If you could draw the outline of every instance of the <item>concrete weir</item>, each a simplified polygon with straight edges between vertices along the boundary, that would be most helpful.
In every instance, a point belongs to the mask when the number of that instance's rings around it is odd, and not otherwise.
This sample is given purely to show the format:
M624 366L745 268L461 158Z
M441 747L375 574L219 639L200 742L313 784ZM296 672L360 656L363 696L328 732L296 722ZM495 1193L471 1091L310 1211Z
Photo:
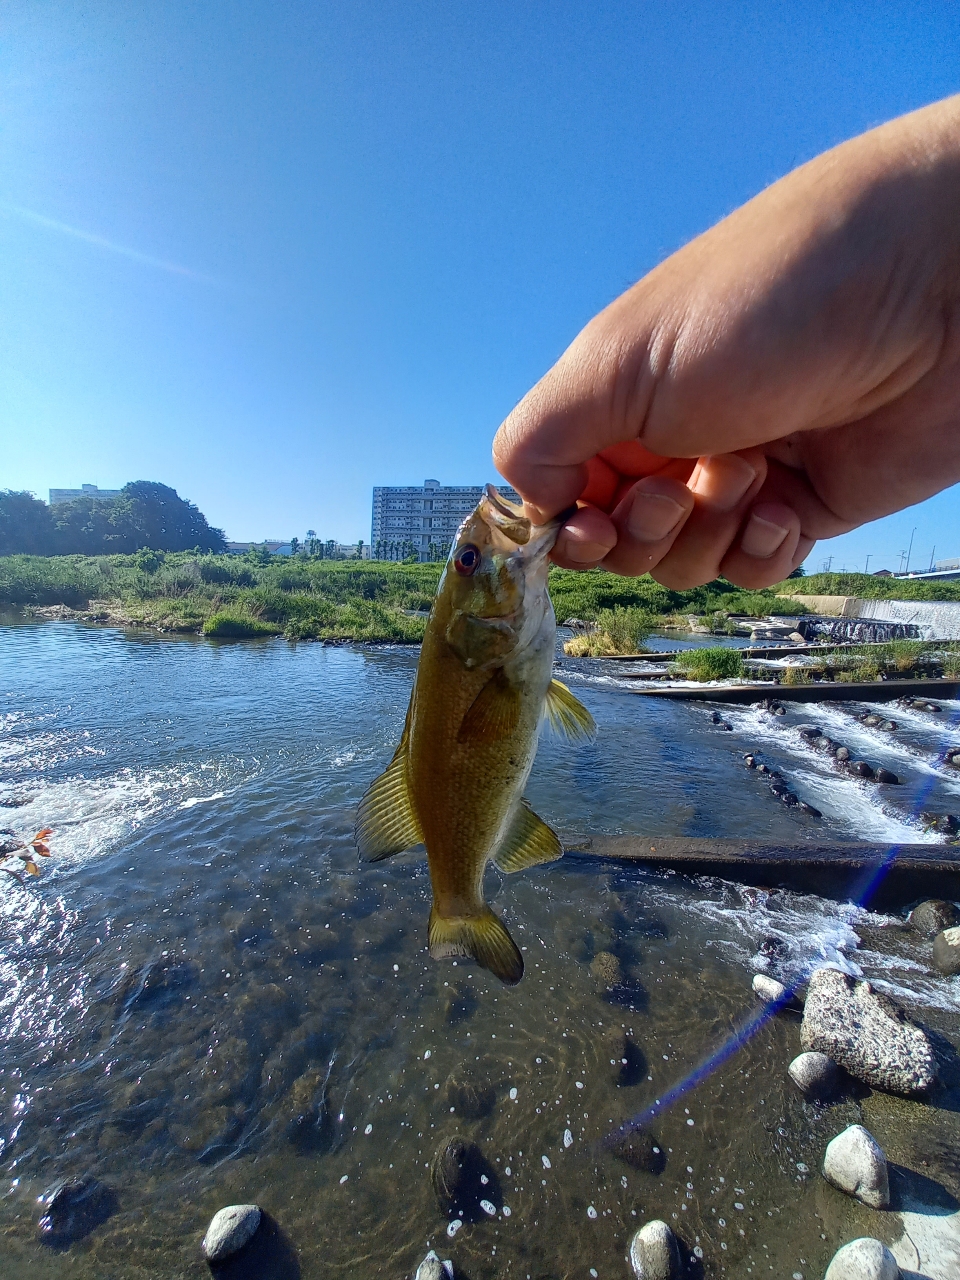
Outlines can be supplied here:
M903 697L937 699L954 699L960 696L960 681L935 678L926 679L882 680L867 682L819 681L804 685L790 685L770 683L759 684L650 687L630 690L633 695L688 700L736 703L751 703L770 698L780 701L815 702L827 701L840 702L854 701L867 702L893 701Z
M711 875L765 888L784 888L885 909L896 909L926 897L942 897L952 900L960 897L960 846L933 844L898 845L879 843L781 845L743 840L667 836L657 837L598 835L564 842L566 856L610 859L679 872L689 876Z

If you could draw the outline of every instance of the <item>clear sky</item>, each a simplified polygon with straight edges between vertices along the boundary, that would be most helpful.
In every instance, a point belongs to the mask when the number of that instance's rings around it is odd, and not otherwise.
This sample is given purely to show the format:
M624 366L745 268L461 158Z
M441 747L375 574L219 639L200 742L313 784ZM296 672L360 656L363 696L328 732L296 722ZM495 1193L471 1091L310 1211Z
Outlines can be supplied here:
M236 539L290 536L314 527L323 537L368 539L372 484L491 479L490 444L499 421L597 310L678 246L799 163L871 125L960 89L960 8L954 2L586 3L247 0L238 3L6 0L0 10L0 487L46 489L151 478L172 485ZM807 565L897 567L915 526L912 566L960 552L957 491L815 549Z

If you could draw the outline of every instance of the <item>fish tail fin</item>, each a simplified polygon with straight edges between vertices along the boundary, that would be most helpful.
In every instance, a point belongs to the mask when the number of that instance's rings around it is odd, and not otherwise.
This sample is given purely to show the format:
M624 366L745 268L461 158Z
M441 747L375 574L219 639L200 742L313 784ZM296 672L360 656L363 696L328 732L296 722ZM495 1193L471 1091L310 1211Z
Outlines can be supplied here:
M435 959L469 956L489 970L505 984L514 986L523 976L524 966L521 954L502 922L488 906L484 904L479 915L464 917L442 917L434 904L431 909L428 934L430 956Z

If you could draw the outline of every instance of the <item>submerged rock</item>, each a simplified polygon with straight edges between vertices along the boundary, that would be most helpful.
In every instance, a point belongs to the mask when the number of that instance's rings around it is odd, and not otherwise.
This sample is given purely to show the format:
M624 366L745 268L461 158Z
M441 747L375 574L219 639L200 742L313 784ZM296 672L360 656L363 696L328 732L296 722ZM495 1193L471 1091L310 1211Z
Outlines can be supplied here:
M622 967L618 958L612 953L608 951L600 951L594 957L590 964L590 973L597 985L602 988L611 989L621 985L623 981Z
M486 1159L479 1146L458 1136L444 1143L439 1149L435 1157L431 1174L433 1187L441 1212L448 1216L472 1222L486 1216L480 1202L486 1201L498 1208L500 1203L499 1181L495 1170Z
M838 1091L843 1078L841 1068L830 1058L821 1052L809 1051L799 1055L789 1064L788 1073L799 1089L810 1098L821 1100L831 1097Z
M933 946L933 961L936 968L947 977L960 973L960 926L942 930L936 937Z
M849 761L847 767L849 772L855 776L867 779L874 779L874 771L868 763L861 760L856 761Z
M907 1096L926 1093L937 1080L937 1064L933 1047L924 1031L909 1020L906 1015L893 1001L874 991L868 982L855 980L836 969L820 968L810 978L801 1030L801 1045L804 1050L822 1052L846 1069L854 1077L875 1088Z
M261 1209L255 1204L240 1204L225 1207L216 1213L209 1224L201 1245L204 1258L211 1263L221 1262L237 1253L250 1242L261 1224Z
M871 1238L859 1238L846 1244L833 1257L825 1275L825 1280L900 1280L901 1271L892 1253L878 1240Z
M636 1232L630 1243L629 1258L632 1269L637 1280L676 1280L681 1271L681 1258L676 1238L670 1227L661 1220L654 1220L647 1223Z
M62 1182L43 1199L44 1211L38 1222L41 1241L55 1247L64 1247L85 1236L109 1218L117 1206L116 1191L90 1175Z
M933 899L922 902L911 911L907 922L910 928L927 938L935 937L939 933L960 924L960 913L954 903L944 900Z
M455 1025L466 1020L475 1012L478 1005L477 997L472 986L465 982L454 982L445 990L444 1007L445 1018L448 1024Z
M614 1155L634 1169L653 1174L659 1174L665 1166L665 1156L661 1145L647 1129L635 1128L618 1134L610 1140L610 1149Z
M458 1116L470 1120L478 1120L490 1114L494 1107L496 1099L496 1091L493 1085L467 1073L457 1072L448 1077L446 1093L448 1104Z
M890 1198L887 1160L878 1143L862 1125L852 1125L835 1137L826 1148L823 1164L823 1176L833 1185L872 1208L885 1210L889 1205Z
M880 783L891 785L900 785L900 780L898 775L883 767L878 767L873 774L874 780Z
M441 1261L435 1251L431 1249L427 1254L417 1269L414 1280L454 1280L454 1271L451 1261Z

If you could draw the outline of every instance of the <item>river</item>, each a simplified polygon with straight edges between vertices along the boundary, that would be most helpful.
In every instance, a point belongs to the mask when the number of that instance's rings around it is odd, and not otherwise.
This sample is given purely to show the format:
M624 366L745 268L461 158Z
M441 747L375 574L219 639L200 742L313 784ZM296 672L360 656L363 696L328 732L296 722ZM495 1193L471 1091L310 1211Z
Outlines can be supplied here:
M0 629L0 802L0 824L24 837L49 824L54 855L28 885L0 884L0 1277L201 1277L199 1237L222 1204L257 1201L279 1225L283 1243L271 1276L409 1277L429 1246L471 1278L625 1277L628 1238L641 1221L660 1216L677 1228L703 1277L819 1276L839 1243L874 1230L875 1214L824 1185L818 1171L825 1142L847 1123L865 1122L893 1158L960 1196L958 1112L869 1094L825 1109L806 1104L784 1073L799 1048L797 1020L778 1016L726 1052L754 1008L752 973L800 976L822 960L870 977L956 1043L960 1037L960 980L935 976L924 944L893 918L821 899L643 871L577 857L506 880L490 871L487 891L525 953L526 977L510 990L471 963L431 963L424 948L430 889L424 861L413 854L360 867L351 835L356 803L398 741L417 658L415 649L340 647L272 640L228 643L11 618ZM850 706L790 707L782 718L747 707L724 710L733 732L719 730L703 706L632 697L614 664L563 661L561 673L595 714L599 735L589 746L543 740L528 793L534 808L563 834L622 833L741 836L781 841L936 840L916 815L921 808L960 812L960 781L935 761L943 746L960 744L955 703L938 716L895 710L896 734L864 728ZM490 1215L452 1230L438 1208L429 1173L436 1149L456 1134L478 1143L491 1165ZM37 1241L38 1198L63 1178L90 1174L113 1190L109 1216L62 1253ZM796 725L810 720L902 777L904 786L884 789L839 774L798 737ZM652 1172L623 1162L604 1141L621 1123L648 1110L664 1163ZM741 759L757 749L823 817L785 808ZM617 957L618 982L608 989L593 962L599 953Z

